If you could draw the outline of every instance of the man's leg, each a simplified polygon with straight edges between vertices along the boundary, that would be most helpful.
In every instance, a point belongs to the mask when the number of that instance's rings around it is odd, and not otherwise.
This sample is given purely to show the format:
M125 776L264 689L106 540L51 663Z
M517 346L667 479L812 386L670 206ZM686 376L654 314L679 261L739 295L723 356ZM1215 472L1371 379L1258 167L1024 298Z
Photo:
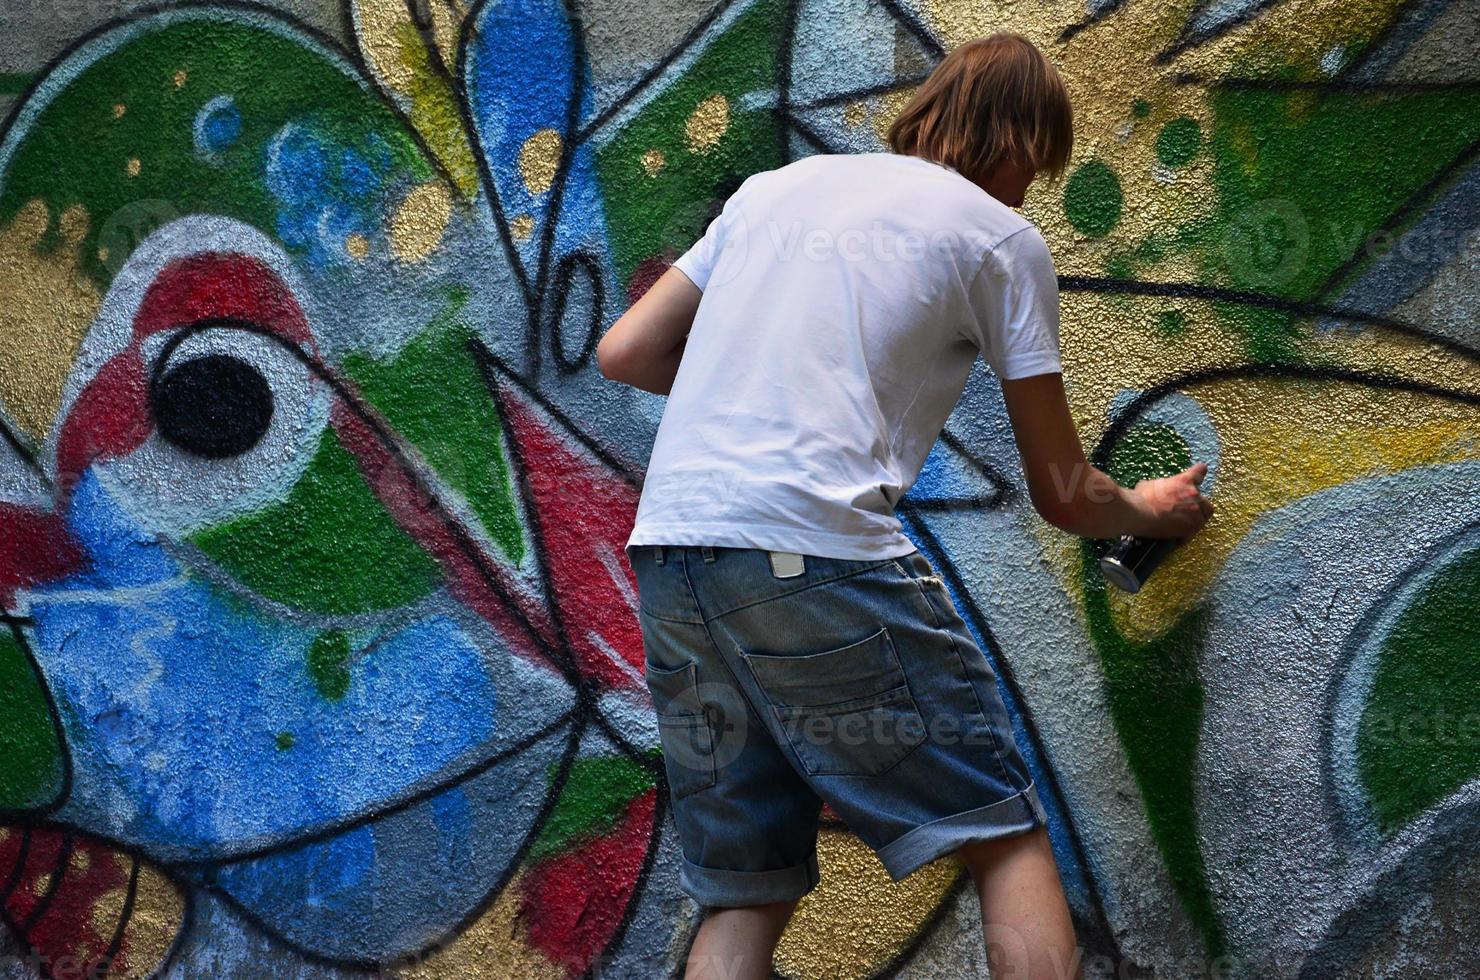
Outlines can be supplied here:
M689 954L685 980L766 980L771 977L774 950L796 906L796 900L756 906L710 909L701 925Z
M1041 826L1032 831L966 845L957 852L971 872L980 897L989 970L993 980L1080 980L1081 956L1046 829Z

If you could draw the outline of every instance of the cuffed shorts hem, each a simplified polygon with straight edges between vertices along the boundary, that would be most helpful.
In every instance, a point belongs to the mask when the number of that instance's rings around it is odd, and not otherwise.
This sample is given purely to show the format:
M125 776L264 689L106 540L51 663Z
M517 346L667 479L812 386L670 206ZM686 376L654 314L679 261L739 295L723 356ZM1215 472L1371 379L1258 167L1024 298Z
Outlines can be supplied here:
M967 844L1025 832L1048 821L1034 784L1031 780L1026 788L1015 795L986 806L935 820L912 829L878 851L878 856L893 881L899 881L924 865Z
M679 884L683 891L703 907L741 907L796 900L814 888L821 880L815 851L803 864L791 867L761 871L741 871L706 868L683 859L680 867Z

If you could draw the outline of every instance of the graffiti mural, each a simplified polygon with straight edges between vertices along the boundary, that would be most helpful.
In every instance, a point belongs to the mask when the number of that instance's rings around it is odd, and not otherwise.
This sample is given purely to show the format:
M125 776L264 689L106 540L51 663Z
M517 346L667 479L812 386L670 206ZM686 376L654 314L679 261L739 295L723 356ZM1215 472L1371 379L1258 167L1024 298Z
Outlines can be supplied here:
M998 28L1027 33L1061 65L1076 103L1078 146L1065 181L1031 189L1025 210L1050 240L1062 278L1066 388L1092 458L1126 484L1207 460L1218 516L1134 597L1105 588L1093 543L1052 530L1029 507L998 387L983 364L898 513L991 658L1043 801L1090 975L1332 976L1390 970L1459 971L1480 865L1480 735L1469 655L1476 641L1480 194L1480 7L1470 0L1098 0L1001 5L950 0L725 0L709 5L539 0L288 0L207 3L62 5L45 18L18 10L0 57L0 697L0 961L7 977L651 977L677 970L697 920L682 894L624 544L663 399L605 381L591 359L599 335L693 241L745 176L815 152L872 152L913 88L954 44ZM974 897L961 868L946 859L894 884L841 820L824 812L822 878L783 939L775 968L793 980L985 975Z

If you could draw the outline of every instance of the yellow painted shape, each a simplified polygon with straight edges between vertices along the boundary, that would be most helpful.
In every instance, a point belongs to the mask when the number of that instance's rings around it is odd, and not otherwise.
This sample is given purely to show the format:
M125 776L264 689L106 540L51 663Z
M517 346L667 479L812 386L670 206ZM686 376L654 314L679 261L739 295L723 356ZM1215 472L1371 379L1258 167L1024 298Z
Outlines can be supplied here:
M915 88L887 93L877 97L869 118L878 139L887 144L887 136L889 128L914 95Z
M534 231L534 219L528 215L517 215L510 221L510 228L515 239L522 242L528 240Z
M728 99L722 94L717 94L702 100L687 119L685 129L688 148L693 153L704 153L718 144L728 130L730 123L730 107Z
M644 153L642 160L643 169L649 177L656 177L666 167L666 156L662 151L653 147Z
M0 280L7 284L0 292L0 405L15 424L35 443L43 441L54 420L66 380L83 339L100 305L100 295L77 266L77 247L89 231L90 217L80 204L66 211L59 219L60 240L55 249L43 255L36 250L51 221L46 202L36 198L25 205L0 233Z
M1254 72L1265 66L1272 67L1294 65L1311 74L1317 73L1321 59L1333 45L1368 41L1382 33L1405 5L1404 0L1364 0L1360 3L1332 3L1327 0L1291 0L1285 3L1271 5L1251 20L1235 27L1220 38L1179 55L1172 63L1176 71L1197 74L1227 74L1229 65L1239 65L1241 72Z
M345 240L345 248L347 253L356 260L364 260L370 254L370 241L361 233L350 233Z
M434 66L456 65L456 37L465 13L447 0L430 0L435 48L431 48L411 17L409 5L401 0L351 0L357 44L381 87L407 112L411 122L451 178L458 193L466 199L475 196L478 190L477 166L455 96L446 77Z
M522 871L503 890L493 905L458 935L449 939L446 945L414 964L382 970L384 976L398 980L444 980L448 977L533 980L568 980L569 974L524 941L524 927L519 918Z
M1039 226L1053 250L1060 274L1103 275L1108 256L1209 216L1216 200L1210 155L1205 153L1160 179L1154 144L1164 124L1185 115L1198 121L1206 137L1211 127L1207 92L1201 86L1176 84L1175 75L1186 72L1211 76L1247 73L1253 60L1314 67L1330 47L1370 38L1388 24L1400 5L1398 0L1386 0L1352 7L1315 0L1294 0L1273 6L1215 40L1158 65L1156 56L1177 41L1198 0L1125 4L1095 25L1060 42L1061 31L1085 18L1083 0L1061 0L1032 4L999 0L968 4L955 0L926 0L922 11L928 23L949 48L997 29L1024 33L1050 56L1063 76L1074 103L1076 145L1068 173L1092 159L1101 159L1115 171L1124 195L1121 221L1106 237L1088 238L1074 230L1063 210L1063 186L1040 181L1028 191L1023 211ZM1141 277L1163 280L1205 282L1203 256L1178 254L1159 267L1138 270ZM1149 117L1136 120L1130 109L1139 98L1152 105Z
M184 923L185 915L184 897L171 880L147 865L140 865L135 901L129 920L126 944L126 969L110 976L141 980L155 975L163 965L171 947Z
M441 242L451 218L452 199L448 188L439 181L432 181L414 188L395 210L390 221L389 236L392 249L401 260L408 262L422 261L433 252Z
M1202 532L1172 555L1135 597L1112 590L1110 606L1119 629L1132 640L1145 641L1161 634L1204 598L1221 568L1263 515L1311 494L1377 475L1400 472L1412 467L1480 458L1471 409L1429 396L1371 389L1339 382L1259 380L1187 389L1211 415L1223 446L1213 499L1218 511ZM1067 577L1077 573L1077 558L1061 570Z
M522 145L517 159L522 179L528 191L537 196L548 192L553 185L557 173L563 145L560 134L553 129L547 128L534 132Z
M900 882L892 882L872 851L852 833L833 829L819 831L818 855L821 880L816 889L803 898L777 949L775 963L782 976L810 980L861 980L872 975L906 949L963 873L961 866L948 858L932 863Z

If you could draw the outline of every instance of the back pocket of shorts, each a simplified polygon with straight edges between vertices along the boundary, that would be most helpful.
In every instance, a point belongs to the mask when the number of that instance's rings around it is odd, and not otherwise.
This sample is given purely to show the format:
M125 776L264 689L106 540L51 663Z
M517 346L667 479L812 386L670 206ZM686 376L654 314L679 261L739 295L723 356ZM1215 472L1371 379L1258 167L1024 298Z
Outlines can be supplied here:
M891 768L926 737L925 723L910 691L887 626L858 641L814 654L784 655L742 652L805 771L813 775L879 775Z
M716 780L712 733L704 707L698 696L696 664L691 661L677 668L663 668L648 662L645 666L645 675L656 713L665 767L672 797L677 799L713 786Z

